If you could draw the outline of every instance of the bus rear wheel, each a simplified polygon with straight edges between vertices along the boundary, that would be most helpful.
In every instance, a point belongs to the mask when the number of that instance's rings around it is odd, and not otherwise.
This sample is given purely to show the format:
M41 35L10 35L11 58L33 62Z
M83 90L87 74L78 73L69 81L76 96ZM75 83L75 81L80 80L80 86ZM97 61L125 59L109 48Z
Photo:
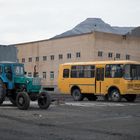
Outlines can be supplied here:
M136 94L127 94L123 96L125 97L124 98L129 102L134 102L136 98Z
M72 96L75 102L76 101L81 101L85 98L84 97L81 93L79 89L73 89L72 92Z
M117 102L121 101L121 97L122 98L118 89L113 89L110 93L110 95L111 101L116 102Z

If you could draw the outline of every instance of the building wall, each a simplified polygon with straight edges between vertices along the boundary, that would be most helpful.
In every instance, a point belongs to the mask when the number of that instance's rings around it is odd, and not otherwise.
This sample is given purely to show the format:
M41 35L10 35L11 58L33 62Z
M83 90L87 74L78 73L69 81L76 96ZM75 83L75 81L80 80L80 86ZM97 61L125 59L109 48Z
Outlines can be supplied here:
M9 61L16 62L17 60L17 48L13 45L8 45L10 46L4 45L0 45L0 61Z
M20 62L22 62L22 58L25 58L25 70L28 72L32 72L33 75L34 67L35 65L36 67L37 72L39 72L39 76L42 77L42 72L46 72L47 76L42 81L43 86L57 85L57 81L58 71L59 64L67 62L86 61L104 60L108 60L117 59L126 60L126 55L130 55L130 60L135 60L140 61L140 39L138 38L124 36L106 33L95 32L93 33L85 34L77 36L61 38L57 39L53 39L41 41L18 44L16 46L18 49L18 58ZM50 79L50 72L53 71L54 73L54 79ZM80 52L81 57L77 58L76 55L77 52ZM112 53L112 57L110 59L108 56L109 51L110 52ZM67 56L68 53L71 53L71 59L68 59ZM98 56L98 51L102 51L102 56ZM59 59L59 54L63 54L63 59ZM43 62L43 56L47 56L47 60ZM120 58L116 58L116 53L120 54ZM32 59L32 62L28 62L29 57L33 58ZM36 57L40 57L38 62L35 61ZM51 55L54 55L54 60L50 59Z
M126 60L126 55L130 55L130 60L140 61L140 38L136 37L129 36L115 35L117 34L102 33L96 32L95 35L95 60L113 60L111 59L117 60ZM98 51L102 51L103 53L103 57L98 57ZM112 58L110 58L109 59L108 54L110 51L113 55ZM117 53L120 54L120 58L117 58L116 55Z
M42 79L42 84L45 85L57 85L57 80L58 70L59 64L67 62L70 62L75 61L73 62L80 61L87 61L94 60L94 47L93 45L95 41L94 40L94 35L92 34L86 34L88 35L83 35L79 36L64 38L59 39L42 41L38 42L34 42L22 44L18 44L16 45L18 49L18 54L19 62L22 62L22 58L25 58L25 70L28 72L32 72L33 74L35 64L36 66L36 68L39 73L39 74L42 78L42 73L45 72L47 73L47 78L43 80ZM53 71L54 71L54 79L50 79L50 72ZM80 58L76 58L76 52L80 52L81 56ZM71 53L71 59L68 59L67 56L68 53ZM28 58L31 57L32 57L33 61L32 62L28 62ZM61 54L63 55L63 59L59 59L59 54ZM47 60L45 61L43 61L43 56L47 56ZM35 60L38 55L39 57L39 62L36 62ZM51 55L54 55L54 60L52 60L50 59ZM91 51L86 51L89 50Z

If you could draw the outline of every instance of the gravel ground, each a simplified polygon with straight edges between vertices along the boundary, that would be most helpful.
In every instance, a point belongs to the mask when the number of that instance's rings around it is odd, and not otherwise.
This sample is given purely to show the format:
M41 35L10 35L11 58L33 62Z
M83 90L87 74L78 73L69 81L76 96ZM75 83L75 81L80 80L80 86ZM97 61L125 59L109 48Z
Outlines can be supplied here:
M137 101L133 103L129 103L124 101L117 103L109 102L105 102L102 100L94 101L90 102L86 100L79 102L75 102L69 97L67 98L63 96L53 102L52 103L48 110L40 110L38 107L36 102L32 102L29 110L23 111L19 110L15 107L11 105L9 101L6 101L0 108L0 140L60 140L103 140L101 139L108 140L140 140L140 100L135 100Z

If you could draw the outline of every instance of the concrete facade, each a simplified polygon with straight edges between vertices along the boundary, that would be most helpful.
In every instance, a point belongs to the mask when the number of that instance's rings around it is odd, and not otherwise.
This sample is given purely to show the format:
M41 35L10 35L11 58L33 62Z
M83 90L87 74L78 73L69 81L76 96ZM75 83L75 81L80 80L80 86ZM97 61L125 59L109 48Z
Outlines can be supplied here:
M35 66L37 71L38 72L40 77L42 77L42 82L43 86L57 86L57 82L58 70L59 64L67 62L86 61L107 60L115 60L113 59L124 60L128 59L133 60L140 61L140 37L125 36L108 33L96 32L92 32L90 33L74 36L66 37L54 39L45 40L33 42L19 44L15 44L18 50L18 56L19 62L21 62L25 64L25 69L29 75L33 75L34 70ZM71 53L71 57L70 59L70 55ZM54 78L53 76L54 73Z

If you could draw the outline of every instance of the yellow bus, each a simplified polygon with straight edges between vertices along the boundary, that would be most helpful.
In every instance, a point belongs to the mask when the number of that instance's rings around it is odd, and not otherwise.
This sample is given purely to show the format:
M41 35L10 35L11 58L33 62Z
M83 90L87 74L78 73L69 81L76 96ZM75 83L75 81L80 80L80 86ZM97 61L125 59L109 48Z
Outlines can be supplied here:
M65 63L60 65L59 68L58 83L58 87L61 93L70 94L71 94L74 100L76 101L80 101L84 99L85 97L89 100L96 100L99 95L103 96L105 100L109 100L118 102L119 101L124 97L127 101L131 102L135 101L137 94L140 94L140 62L132 61L97 61L95 62L83 62Z

